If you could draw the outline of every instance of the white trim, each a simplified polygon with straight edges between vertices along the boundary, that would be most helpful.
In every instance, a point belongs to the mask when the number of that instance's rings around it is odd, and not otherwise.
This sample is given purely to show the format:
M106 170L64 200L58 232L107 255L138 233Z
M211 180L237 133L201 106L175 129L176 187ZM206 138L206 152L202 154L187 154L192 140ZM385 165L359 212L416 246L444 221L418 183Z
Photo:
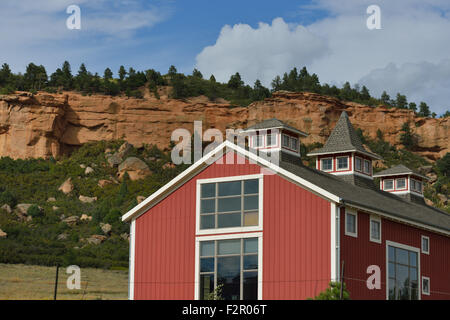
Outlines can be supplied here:
M330 237L331 241L330 245L331 259L331 272L330 277L331 281L338 281L339 277L339 264L340 246L339 242L340 238L339 232L340 234L340 209L334 202L330 202L330 225L331 233Z
M425 276L422 276L422 280L420 281L422 281L421 285L422 283L422 292L421 290L422 295L426 295L429 296L431 291L430 284L431 286L430 282L430 278ZM424 290L424 286L423 284L424 280L428 281L428 292L425 292Z
M407 250L416 252L417 254L418 259L417 263L418 277L417 276L418 282L418 300L421 300L421 281L418 280L421 279L420 266L420 249L415 247L410 246L395 242L387 240L386 241L386 248L385 246L386 254L386 258L385 256L386 262L385 264L386 268L386 300L389 300L389 252L388 247L391 246Z
M402 177L400 178L396 178L395 181L395 189L404 189L409 190L405 187L407 187L407 179L406 177ZM404 180L404 186L401 188L398 187L398 183L400 180Z
M324 172L330 172L334 170L334 168L332 167L334 167L333 163L334 163L333 159L335 158L331 157L327 157L325 158L321 158L320 161L320 168L321 168L320 170ZM331 169L327 170L324 170L323 167L323 160L329 160L327 159L331 159L331 165L332 163Z
M369 239L371 242L380 243L381 245L382 241L382 222L379 216L370 215L369 224ZM380 227L379 234L380 238L378 239L376 239L372 237L372 231L371 224L372 226L372 221L377 222L378 222Z
M142 214L166 196L171 193L172 189L176 189L178 183L192 178L196 171L206 167L205 162L209 159L215 157L222 149L227 148L226 152L233 150L254 162L259 164L269 169L276 174L278 174L291 181L302 186L313 193L322 197L329 201L340 203L342 199L341 198L290 172L267 160L260 157L254 153L243 148L227 140L226 140L217 147L188 168L150 196L149 197L122 216L122 221L128 221L134 217L136 218Z
M345 212L345 235L351 236L357 238L358 236L358 212L350 209L346 207ZM347 215L351 215L355 216L355 231L354 233L347 230Z
M264 174L254 174L250 175L235 176L215 178L205 179L198 179L196 185L196 235L224 234L225 233L252 232L262 231L263 227L263 201L264 191L263 180ZM259 183L258 200L258 226L244 226L238 227L222 228L200 229L200 184L235 181L248 180L251 179L258 179Z
M359 150L354 149L350 149L348 150L344 150L329 152L315 152L313 151L307 154L307 156L317 156L321 155L334 154L350 152L357 152L364 155L377 160L381 160L383 159L379 156L375 154L366 152L363 152Z
M201 236L197 236L195 240L195 271L194 294L194 299L199 301L199 293L200 271L200 242L204 241L223 240L233 239L252 238L258 238L258 300L263 300L263 232L256 232L254 233L247 233L233 234L219 235Z
M340 171L349 170L350 158L349 156L339 156L337 157L336 158L336 171ZM346 158L347 160L347 166L344 168L339 168L339 159L342 158Z
M355 155L354 157L354 161L353 168L355 172L362 173L364 172L363 168L364 164L364 159L360 157ZM360 161L361 166L360 170L357 170L356 166L356 162L358 158Z
M367 174L371 176L372 176L373 172L373 168L372 161L370 160L364 159L363 164L363 173ZM365 164L368 163L369 163L369 172L366 172L365 167L366 169Z
M421 251L424 255L425 254L429 255L430 253L430 238L427 236L422 235L421 238ZM428 250L426 251L424 250L423 245L423 240L426 239L428 243Z
M131 221L130 230L130 243L129 252L130 250L129 257L129 293L128 291L129 300L134 300L134 285L135 279L134 275L135 269L135 237L136 221L135 219Z

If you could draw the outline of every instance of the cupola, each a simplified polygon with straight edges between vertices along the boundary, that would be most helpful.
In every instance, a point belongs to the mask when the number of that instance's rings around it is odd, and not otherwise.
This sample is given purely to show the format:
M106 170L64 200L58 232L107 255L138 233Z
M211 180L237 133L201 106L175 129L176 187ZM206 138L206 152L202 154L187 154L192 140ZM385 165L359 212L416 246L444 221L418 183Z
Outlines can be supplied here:
M350 121L347 113L343 111L337 123L323 147L308 153L308 156L316 156L316 169L338 176L350 183L365 187L375 188L373 182L372 161L381 159L381 157L366 150Z
M242 133L248 136L248 144L250 149L260 152L282 152L300 158L300 138L306 137L309 135L275 118L273 118L258 123L248 128L244 131Z
M403 165L398 165L382 171L374 175L375 178L380 178L380 189L384 191L392 193L414 202L424 203L423 189L424 185L429 179L426 177L414 171Z

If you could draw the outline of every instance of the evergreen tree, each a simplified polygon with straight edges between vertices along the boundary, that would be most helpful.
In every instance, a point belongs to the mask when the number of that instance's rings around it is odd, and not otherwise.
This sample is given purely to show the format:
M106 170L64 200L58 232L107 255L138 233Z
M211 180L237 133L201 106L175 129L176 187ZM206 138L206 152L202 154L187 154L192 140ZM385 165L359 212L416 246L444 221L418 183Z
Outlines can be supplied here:
M369 91L366 86L363 86L360 93L361 98L363 101L367 101L370 100L371 97Z
M430 110L428 106L425 102L420 102L419 107L419 116L425 117L429 117L430 115Z
M273 91L277 91L281 90L281 88L282 84L281 79L279 75L277 75L273 80L271 84L272 90Z
M72 75L70 63L67 61L66 60L63 64L61 71L62 71L62 79L63 87L65 90L69 90L73 89L73 77Z
M30 63L27 67L24 76L24 83L25 89L30 90L30 89L35 90L39 90L44 86L47 84L48 77L44 66L40 65L40 66L35 65L34 63Z
M194 69L192 75L193 77L197 78L202 79L203 77L202 73L200 71L196 69Z
M213 83L217 82L216 81L216 80L213 74L210 76L210 77L209 81Z
M409 109L414 111L415 112L417 111L417 107L416 103L412 102L410 103L409 104Z
M12 73L10 68L8 64L6 63L5 62L2 66L2 67L0 70L0 86L5 86L10 83L12 77Z
M405 122L402 126L401 130L400 131L402 132L400 136L400 141L405 147L407 149L411 150L415 145L415 144L412 132L411 131L409 122Z
M172 64L169 68L168 73L168 75L172 76L171 77L175 75L176 73L177 75L177 70L175 66L173 65Z
M395 104L395 105L397 108L406 109L408 105L407 103L407 99L405 95L401 95L400 93L397 93Z
M112 80L113 76L113 74L110 68L106 68L104 72L103 80L104 79L106 81Z
M264 100L264 99L269 97L270 95L270 91L261 84L260 80L256 80L254 84L253 90L251 94L251 98L253 101Z
M233 89L237 89L243 86L244 84L244 83L241 79L241 77L239 73L237 71L235 74L231 76L228 82L228 87Z
M380 99L383 104L386 105L390 105L390 96L386 93L388 92L384 91L383 92Z
M124 80L126 75L127 75L127 73L124 66L122 65L121 65L118 72L120 82L121 81L123 81Z

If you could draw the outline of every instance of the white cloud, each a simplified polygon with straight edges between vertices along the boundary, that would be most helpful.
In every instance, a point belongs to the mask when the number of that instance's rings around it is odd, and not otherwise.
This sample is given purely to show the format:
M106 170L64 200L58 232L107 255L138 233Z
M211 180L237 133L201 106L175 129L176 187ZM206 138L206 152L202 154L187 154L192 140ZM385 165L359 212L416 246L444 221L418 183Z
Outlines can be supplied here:
M282 18L274 19L272 24L260 23L256 29L246 24L238 24L231 27L227 25L223 27L215 44L205 48L197 57L197 68L207 75L214 74L217 80L227 81L234 72L239 72L245 81L252 83L258 78L267 85L281 70L286 71L297 65L309 64L327 53L328 49L325 40L311 33L306 27L298 25L293 27L286 24Z
M258 28L254 29L247 25L236 25L232 27L225 26L215 44L204 49L197 57L197 67L204 73L218 74L220 80L227 80L230 74L239 71L244 78L250 82L259 77L267 86L276 74L281 75L295 66L299 68L305 65L309 71L317 73L322 83L333 83L341 85L347 80L353 84L366 81L370 90L377 95L381 87L392 84L412 100L422 100L428 102L437 114L449 105L441 105L449 99L450 93L431 84L444 83L445 76L429 71L427 83L422 80L423 73L410 74L412 66L421 69L429 64L435 66L435 71L450 58L450 2L446 0L432 0L425 2L421 0L380 0L376 2L381 7L381 30L369 30L366 26L367 15L366 10L369 5L373 4L373 0L315 0L312 5L298 7L301 12L326 12L325 17L305 26L295 25L286 31L287 25L282 19L276 19L272 25L260 24ZM383 84L372 80L383 69ZM386 81L393 67L397 73L394 81Z

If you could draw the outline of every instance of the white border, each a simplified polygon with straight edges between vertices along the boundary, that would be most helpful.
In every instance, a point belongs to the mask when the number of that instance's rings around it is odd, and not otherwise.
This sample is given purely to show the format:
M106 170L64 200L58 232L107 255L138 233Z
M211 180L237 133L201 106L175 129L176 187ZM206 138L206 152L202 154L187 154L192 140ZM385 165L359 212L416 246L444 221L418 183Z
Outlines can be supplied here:
M410 246L395 242L387 240L386 241L386 257L385 255L386 263L385 262L386 270L386 300L389 300L389 253L388 246L391 246L407 250L416 252L418 257L417 265L418 273L418 280L421 279L421 272L420 268L421 264L420 255L420 249L415 247ZM421 300L421 285L421 281L418 281L418 300Z
M430 253L430 238L427 236L421 235L421 251L424 255L425 254L429 255ZM423 248L423 239L426 238L428 242L428 251L425 251Z
M369 238L371 242L373 242L381 244L382 242L382 222L380 217L372 215L370 215L369 224ZM372 229L371 227L372 221L379 222L380 228L380 239L376 239L372 237Z
M358 212L350 209L346 207L345 212L345 235L351 236L357 238L358 236ZM347 229L347 214L354 215L355 217L355 233L349 232Z
M339 270L340 248L340 207L333 202L330 202L330 224L331 234L330 238L331 242L330 244L331 262L331 270L330 277L331 281L338 281L339 277Z
M255 174L251 175L234 176L206 179L197 179L196 190L196 235L233 233L240 232L245 232L262 231L263 227L263 197L264 191L263 180L264 174ZM246 226L238 227L207 229L200 230L200 185L207 183L226 182L233 181L246 180L251 179L259 179L258 206L258 226Z
M244 233L221 235L201 236L197 236L195 240L195 274L194 297L195 300L199 300L200 266L200 242L204 241L221 240L235 239L250 238L258 238L258 300L263 300L263 232L255 232L253 233Z
M336 166L335 171L342 171L351 170L349 169L350 165L350 158L352 157L346 156L339 156L337 157L336 158ZM338 159L341 158L346 158L347 160L347 166L344 168L339 168Z
M401 190L406 191L408 190L407 185L407 179L408 181L407 177L402 177L400 178L395 178L395 189L397 189ZM405 182L405 184L403 188L398 188L398 181L400 180L404 180Z
M422 276L422 281L421 279L422 283L421 282L422 286L422 295L426 295L429 296L431 291L431 287L430 278L425 276ZM428 292L425 292L424 290L423 281L426 280L428 281Z
M130 245L129 249L130 253L129 260L129 293L128 291L129 300L134 300L134 286L135 258L135 236L136 220L132 220L131 222L130 229Z
M388 191L395 190L395 179L383 179L383 191ZM386 181L392 181L392 187L391 189L387 189L386 186Z

